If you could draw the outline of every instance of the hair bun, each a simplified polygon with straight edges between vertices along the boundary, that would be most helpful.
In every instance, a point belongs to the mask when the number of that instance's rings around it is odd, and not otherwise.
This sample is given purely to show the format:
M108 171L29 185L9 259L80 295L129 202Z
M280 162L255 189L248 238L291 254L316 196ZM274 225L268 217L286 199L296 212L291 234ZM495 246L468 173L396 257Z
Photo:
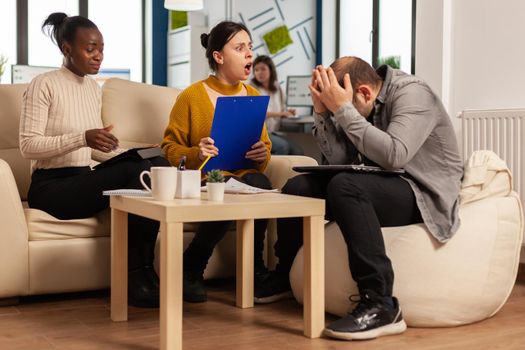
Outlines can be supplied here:
M206 50L208 46L209 36L211 36L207 33L202 33L200 36L201 44Z
M68 18L67 14L66 14L62 12L57 12L50 14L47 19L46 22L51 25L58 26L62 25L63 22Z

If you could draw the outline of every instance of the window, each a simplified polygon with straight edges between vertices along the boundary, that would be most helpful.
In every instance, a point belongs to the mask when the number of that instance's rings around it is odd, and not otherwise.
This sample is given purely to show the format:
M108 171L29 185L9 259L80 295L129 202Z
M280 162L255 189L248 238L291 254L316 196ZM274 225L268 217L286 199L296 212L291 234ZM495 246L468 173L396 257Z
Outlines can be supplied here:
M412 34L415 23L413 8L414 0L398 0L394 1L378 0L338 0L339 11L338 18L338 32L339 38L337 46L337 57L352 55L360 57L375 67L383 63L387 63L409 73L414 72L413 51L413 44L415 40Z
M385 1L381 0L379 10L379 33L378 60L380 63L391 57L391 62L398 61L400 69L406 72L411 72L412 50L412 0L407 0Z
M142 76L143 49L142 44L142 0L89 0L88 7L88 16L99 28L104 38L105 47L104 50L104 61L102 65L102 69L129 69L131 74L131 80L142 82Z
M17 49L16 45L17 39L16 34L16 0L2 0L2 9L0 12L0 33L13 33L13 35L2 35L2 39L0 41L0 56L7 58L7 62L4 66L4 72L1 78L0 83L11 83L11 65L17 63Z
M357 56L372 64L372 41L373 15L373 0L340 0L340 6L339 19L340 23L339 48L339 53L336 57L349 56Z
M48 0L44 1L38 0L28 0L28 64L34 66L60 67L62 64L62 55L60 51L47 35L42 32L41 27L45 19L53 12L63 12L70 16L78 15L79 9L79 4L78 0Z

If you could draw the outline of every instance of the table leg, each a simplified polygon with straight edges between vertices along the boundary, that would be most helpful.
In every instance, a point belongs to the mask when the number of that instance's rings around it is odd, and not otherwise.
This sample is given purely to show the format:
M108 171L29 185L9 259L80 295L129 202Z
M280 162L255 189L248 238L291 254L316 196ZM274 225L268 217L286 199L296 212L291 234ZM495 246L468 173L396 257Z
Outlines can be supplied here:
M242 308L250 308L254 306L254 251L254 219L249 220L241 220L237 221L236 243L236 306Z
M324 220L323 216L313 216L311 217L305 217L303 223L303 241L304 263L304 333L307 337L316 338L321 336L325 324L324 267Z
M160 322L160 338L161 350L182 350L182 322L183 306L182 302L183 256L183 223L161 223L160 230L161 234L160 249Z
M127 321L127 306L128 262L128 219L128 213L119 210L111 209L111 319L114 321Z

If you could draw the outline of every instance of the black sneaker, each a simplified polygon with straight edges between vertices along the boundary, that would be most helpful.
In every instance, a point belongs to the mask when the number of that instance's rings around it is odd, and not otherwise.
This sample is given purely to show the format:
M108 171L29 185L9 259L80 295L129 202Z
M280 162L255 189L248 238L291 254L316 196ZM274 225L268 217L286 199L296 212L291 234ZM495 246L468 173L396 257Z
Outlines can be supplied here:
M160 297L159 285L154 283L152 272L154 273L152 267L145 266L132 270L128 272L128 303L133 306L148 308L155 308L159 307Z
M254 275L254 288L257 288L257 286L260 286L268 277L270 273L266 268L262 269L262 268L257 269L256 267Z
M259 304L272 303L284 299L293 297L289 280L288 273L277 273L276 271L272 271L260 276L255 275L254 294L254 302Z
M207 294L206 290L204 286L203 277L202 273L195 272L189 271L183 271L183 300L187 302L198 303L207 301Z
M324 329L324 335L334 338L346 340L361 340L377 338L377 337L402 333L406 330L406 324L403 319L401 311L399 307L398 300L392 296L393 306L385 302L382 297L372 292L362 294L357 305L349 315L334 322Z

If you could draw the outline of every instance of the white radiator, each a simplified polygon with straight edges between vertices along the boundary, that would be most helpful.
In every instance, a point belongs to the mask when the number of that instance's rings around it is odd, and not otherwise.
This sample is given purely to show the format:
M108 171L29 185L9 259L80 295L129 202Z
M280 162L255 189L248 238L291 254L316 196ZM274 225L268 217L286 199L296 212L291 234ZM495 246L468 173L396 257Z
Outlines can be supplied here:
M469 110L463 111L460 115L462 126L462 151L463 159L466 160L473 151L485 149L494 151L499 157L505 160L513 175L513 183L514 189L519 195L523 204L525 201L525 109L501 109L497 110Z

